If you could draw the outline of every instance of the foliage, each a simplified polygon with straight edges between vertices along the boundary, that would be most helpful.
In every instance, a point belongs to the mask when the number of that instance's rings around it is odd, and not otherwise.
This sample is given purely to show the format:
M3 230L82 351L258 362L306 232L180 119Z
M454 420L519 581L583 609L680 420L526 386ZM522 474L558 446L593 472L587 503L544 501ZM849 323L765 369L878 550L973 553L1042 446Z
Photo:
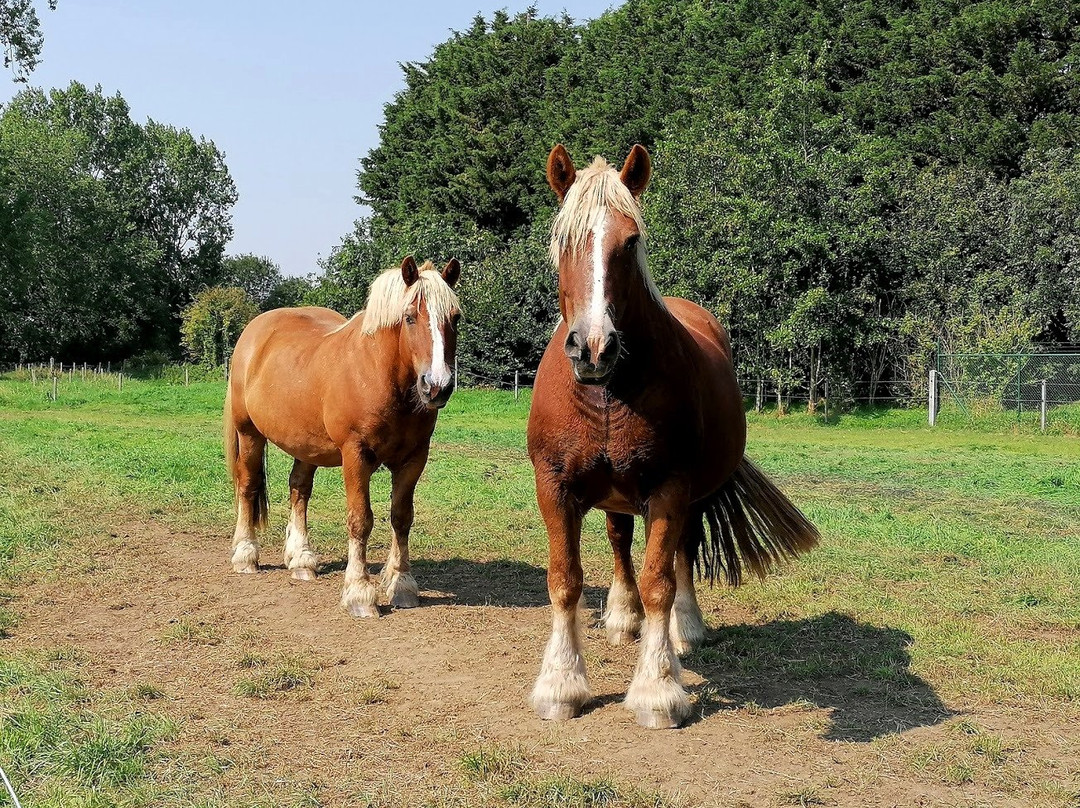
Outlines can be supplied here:
M212 287L199 294L183 312L182 343L185 349L194 360L210 366L219 366L227 361L243 329L259 312L258 307L252 302L243 289L232 287Z
M406 86L387 107L379 145L362 159L358 196L373 212L335 251L311 300L357 307L373 272L410 251L437 257L460 251L467 324L460 348L463 369L496 378L534 365L557 308L542 244L555 203L543 179L544 157L555 142L565 142L580 165L597 152L617 161L638 141L654 151L655 179L644 200L652 270L662 291L687 296L715 310L730 327L741 377L766 379L781 399L800 386L813 398L825 378L841 394L870 397L894 384L916 389L937 343L1012 347L1032 341L1080 341L1080 91L1080 72L1074 69L1080 34L1080 4L902 1L854 3L777 0L631 0L591 22L499 13L453 35L421 63L403 65Z
M40 28L40 21L32 0L0 0L0 44L4 52L4 66L8 69L14 68L14 80L20 82L25 82L29 73L37 66L43 43L43 39ZM49 0L48 7L54 11L58 0Z
M54 356L91 361L123 357L145 350L175 352L179 341L179 312L197 290L219 276L224 245L232 235L230 209L237 195L222 156L213 143L184 130L149 120L144 126L132 122L125 100L73 82L68 88L47 93L33 89L22 92L0 113L0 264L5 282L0 289L0 357L10 362Z
M248 253L224 258L219 285L238 287L244 290L248 297L264 312L274 308L294 306L301 302L310 289L310 284L306 279L283 276L279 266L268 257Z

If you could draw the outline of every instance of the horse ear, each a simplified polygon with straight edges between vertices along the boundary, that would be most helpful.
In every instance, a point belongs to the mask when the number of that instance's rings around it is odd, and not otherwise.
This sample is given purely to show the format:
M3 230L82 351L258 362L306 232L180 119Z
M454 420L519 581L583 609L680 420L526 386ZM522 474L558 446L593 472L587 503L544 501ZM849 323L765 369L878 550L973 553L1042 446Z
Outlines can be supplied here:
M648 185L651 174L651 159L646 149L639 144L635 144L628 155L621 171L620 178L623 183L635 198L639 197Z
M576 177L576 171L569 154L562 144L558 144L550 152L547 163L547 180L561 203L564 199L566 194Z
M451 258L442 271L441 276L448 286L454 288L460 276L460 262L455 258Z
M419 279L419 271L415 259L410 255L405 257L401 265L402 276L406 286L409 287Z

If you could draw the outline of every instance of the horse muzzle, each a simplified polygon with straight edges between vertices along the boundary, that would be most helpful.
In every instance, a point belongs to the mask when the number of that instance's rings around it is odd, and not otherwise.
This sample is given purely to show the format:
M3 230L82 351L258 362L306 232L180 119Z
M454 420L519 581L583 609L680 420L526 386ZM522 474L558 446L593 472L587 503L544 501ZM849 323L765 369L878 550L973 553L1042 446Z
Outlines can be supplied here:
M418 381L418 393L423 404L430 409L440 409L445 406L454 390L455 385L452 379L444 385L433 383L425 373Z
M571 363L574 378L579 383L589 385L603 385L611 378L621 351L621 347L618 335L612 328L604 334L583 338L581 330L575 327L569 330L564 350Z

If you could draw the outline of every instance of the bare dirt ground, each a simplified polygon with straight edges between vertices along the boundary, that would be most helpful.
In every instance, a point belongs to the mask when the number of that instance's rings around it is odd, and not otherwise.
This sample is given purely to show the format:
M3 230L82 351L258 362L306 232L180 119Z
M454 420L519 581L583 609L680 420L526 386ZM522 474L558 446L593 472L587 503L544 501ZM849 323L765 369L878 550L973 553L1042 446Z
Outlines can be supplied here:
M1080 740L1074 717L1035 707L943 703L927 683L894 685L834 677L826 670L791 683L765 667L749 679L726 675L722 663L689 665L684 675L700 711L682 730L651 732L638 728L620 702L633 671L635 648L610 648L597 628L588 630L587 663L595 698L583 717L563 724L542 723L525 704L549 629L543 569L508 562L416 561L413 569L423 591L422 607L363 622L350 618L338 605L343 563L326 556L317 582L294 582L280 565L280 541L274 536L263 548L264 571L252 577L232 574L225 536L175 532L158 523L123 524L83 554L69 574L30 584L19 593L21 621L5 645L32 649L71 646L79 650L81 675L94 687L126 690L149 684L164 694L149 707L179 720L178 750L218 767L221 794L258 795L312 794L319 805L467 805L472 784L463 776L461 757L482 749L512 758L516 777L537 779L556 773L587 780L608 776L615 784L661 793L675 804L750 806L1079 805ZM760 642L791 641L793 654L852 652L873 643L904 645L909 639L900 631L867 627L839 614L777 626L756 624L754 615L715 611L707 616L716 636L728 631L760 632ZM281 662L310 674L312 683L264 699L240 694L238 687ZM989 751L974 741L989 734L999 741ZM589 606L597 607L604 590L590 588Z

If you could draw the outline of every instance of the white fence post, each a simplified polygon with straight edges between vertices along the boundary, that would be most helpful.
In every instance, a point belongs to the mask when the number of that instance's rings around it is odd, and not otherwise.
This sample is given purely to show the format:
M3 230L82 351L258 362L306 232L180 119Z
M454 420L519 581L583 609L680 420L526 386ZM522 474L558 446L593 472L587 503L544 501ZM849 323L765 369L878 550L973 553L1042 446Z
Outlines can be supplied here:
M1041 432L1046 432L1047 408L1047 381L1045 378L1041 383L1040 421L1041 428Z
M514 395L516 401L519 396L519 371L515 369L514 386Z
M938 381L937 379L938 373L936 369L929 370L929 388L928 392L929 416L929 423L931 427L935 426L938 412Z

